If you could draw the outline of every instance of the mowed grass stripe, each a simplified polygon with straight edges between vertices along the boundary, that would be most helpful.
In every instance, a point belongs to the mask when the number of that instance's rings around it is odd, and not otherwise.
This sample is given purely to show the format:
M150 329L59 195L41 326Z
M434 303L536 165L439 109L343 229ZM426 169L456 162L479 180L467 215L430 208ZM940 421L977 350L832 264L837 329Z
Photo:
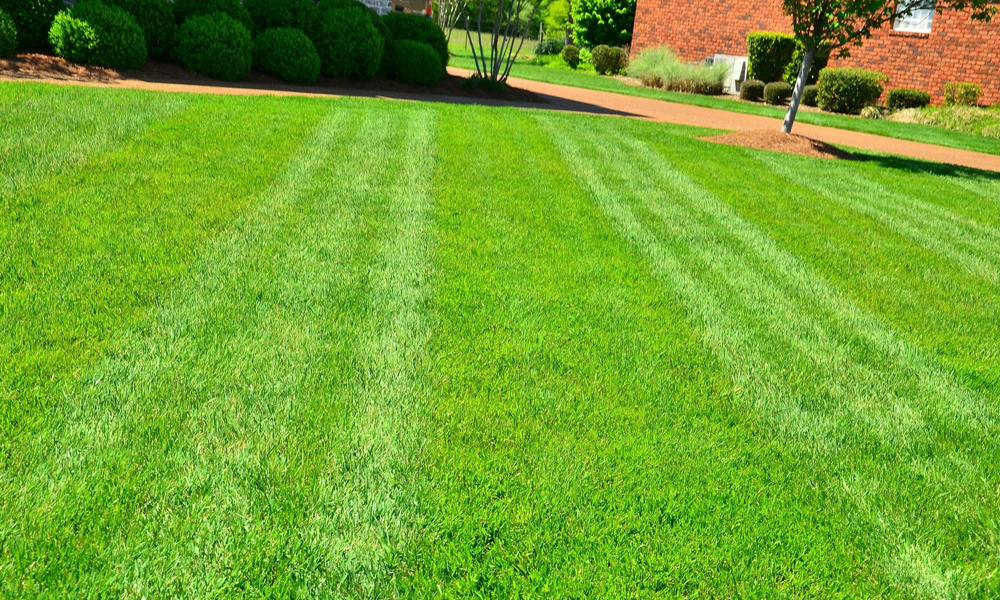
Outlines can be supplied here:
M575 129L576 135L558 137L566 153L626 237L643 249L668 283L680 292L705 330L708 341L731 367L747 399L779 423L797 423L806 435L788 437L799 446L810 441L829 454L830 472L840 475L826 485L842 486L849 504L841 510L859 512L856 534L867 535L888 554L881 562L888 580L919 593L984 590L995 561L983 558L971 572L952 570L954 557L936 556L933 550L941 541L958 542L971 525L978 531L992 531L996 526L974 514L977 506L994 503L989 482L999 479L988 458L994 451L995 425L992 410L890 332L842 299L752 225L741 219L675 167L674 157L692 153L681 141L666 160L641 143L627 139L608 145L615 132ZM943 497L949 498L946 514L924 508ZM604 182L601 172L617 172L614 188ZM988 558L994 551L991 542L976 549ZM630 180L633 188L624 194L611 192ZM920 525L909 522L915 509L922 515ZM823 404L802 404L807 399L826 399ZM874 345L875 354L856 343ZM898 484L883 489L886 478ZM860 431L877 436L867 441ZM796 288L791 295L781 286Z
M6 524L4 546L10 548L18 593L89 588L106 594L203 595L240 591L259 595L318 594L374 588L386 574L395 543L406 538L393 527L393 517L411 524L413 505L401 500L403 477L379 472L409 459L419 423L407 392L407 366L420 351L408 342L421 339L415 303L422 263L421 206L426 203L426 149L430 144L428 114L405 109L374 116L343 102L350 124L325 123L258 207L207 253L150 324L123 334L112 357L66 391L68 411L39 442L32 476L18 497L37 501L8 513L27 515ZM358 407L385 400L392 405L379 413L383 430L349 420L374 416ZM363 467L358 458L374 450L388 454ZM350 155L357 160L347 164L336 158ZM382 487L388 478L399 485Z

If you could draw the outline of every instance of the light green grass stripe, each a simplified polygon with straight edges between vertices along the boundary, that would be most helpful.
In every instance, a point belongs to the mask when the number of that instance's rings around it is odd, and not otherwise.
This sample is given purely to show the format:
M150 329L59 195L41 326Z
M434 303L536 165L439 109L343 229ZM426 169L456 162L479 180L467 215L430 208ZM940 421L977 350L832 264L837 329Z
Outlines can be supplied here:
M872 386L878 400L862 395L880 372L893 375L893 383L932 397L930 409L963 418L963 426L978 429L992 422L983 420L983 409L973 397L924 362L910 363L917 355L890 332L876 327L874 338L901 363L900 377L853 360L847 349L837 348L838 331L823 331L837 324L814 320L815 307L782 305L780 288L766 285L769 278L785 273L801 294L856 329L847 335L870 331L876 323L830 290L770 240L661 159L634 141L631 153L608 152L597 161L578 148L582 145L599 156L610 132L586 132L561 143L599 201L627 238L647 253L658 271L679 291L705 328L712 345L736 372L749 398L781 422L814 427L815 442L828 435L845 435L844 426L891 427L887 441L899 442L903 452L914 447L907 436L923 432L925 445L932 440L918 416L905 408L908 399L896 396L892 385ZM958 584L962 573L946 573L920 541L928 532L906 524L906 514L881 488L877 471L858 470L844 480L843 492L863 514L860 521L879 530L888 555L888 569L898 570L897 583L929 591ZM979 476L975 465L968 465L961 453L943 452L925 459L916 453L898 458L952 501L959 500L956 512L974 508L975 502L961 503L962 495L977 487L981 499L984 485L974 485ZM849 422L801 412L796 405L796 389L785 389L789 383L805 392L816 384L848 405ZM774 364L765 339L740 324L754 314L799 352L808 351L798 366ZM627 203L637 203L663 220L663 227L693 245L700 265L687 263L683 252L679 253L649 228ZM627 173L623 179L636 182L625 196L593 174L608 170L608 164ZM745 252L759 254L773 268L769 274L739 257ZM741 253L728 249L723 241L730 236L740 241ZM867 411L881 412L884 400L901 408L870 416ZM713 273L708 279L697 271L707 268ZM734 310L747 312L737 319L729 315ZM794 383L819 377L816 383ZM965 405L956 410L951 403Z
M37 558L33 572L28 556L47 558L68 589L102 585L112 594L123 592L203 596L241 589L280 595L373 589L387 574L395 545L406 541L402 526L415 520L399 475L382 472L412 459L420 422L410 389L423 335L417 310L424 251L426 153L432 129L425 112L408 119L389 113L350 127L324 125L266 200L209 254L187 288L178 289L150 329L125 339L117 357L94 371L77 390L67 390L69 412L37 450L43 459L18 496L38 500L11 513L33 515L6 533L4 546L15 548L22 576L43 580L45 563ZM90 511L81 553L52 547L62 525ZM372 254L363 247L384 238L377 265L356 261ZM398 169L395 197L385 195L381 177ZM366 296L371 281L369 301L357 302L358 285ZM409 131L406 140L393 141L395 131ZM393 221L385 224L377 217L387 212ZM355 160L346 164L336 159L350 154Z

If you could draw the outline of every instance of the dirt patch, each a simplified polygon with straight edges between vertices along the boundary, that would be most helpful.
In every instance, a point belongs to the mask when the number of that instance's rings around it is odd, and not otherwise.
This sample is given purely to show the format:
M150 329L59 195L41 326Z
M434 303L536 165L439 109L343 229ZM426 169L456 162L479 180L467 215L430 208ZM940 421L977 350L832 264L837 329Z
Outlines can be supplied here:
M39 54L23 54L10 59L0 60L0 78L9 79L71 81L126 84L132 80L146 83L143 89L157 89L155 84L176 84L233 89L320 94L375 96L385 94L415 98L453 97L524 103L547 104L548 100L538 94L510 86L503 94L479 88L469 89L463 86L464 78L448 74L435 86L411 85L383 78L361 82L337 78L321 78L315 86L289 85L276 76L253 71L245 80L237 82L223 82L191 72L176 64L150 60L143 69L119 72L110 69L73 63L57 57Z
M794 134L786 134L776 130L750 130L705 138L701 138L707 141L723 144L813 157L839 159L853 159L852 155L836 147L821 141Z

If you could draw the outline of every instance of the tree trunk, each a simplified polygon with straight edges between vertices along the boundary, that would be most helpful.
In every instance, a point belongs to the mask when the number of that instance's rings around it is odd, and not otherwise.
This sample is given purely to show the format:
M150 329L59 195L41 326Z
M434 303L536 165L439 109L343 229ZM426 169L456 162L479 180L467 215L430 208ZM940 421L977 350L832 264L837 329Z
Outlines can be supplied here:
M782 125L782 132L787 133L791 133L796 117L813 59L818 51L812 47L805 50L801 67L795 85L789 107Z

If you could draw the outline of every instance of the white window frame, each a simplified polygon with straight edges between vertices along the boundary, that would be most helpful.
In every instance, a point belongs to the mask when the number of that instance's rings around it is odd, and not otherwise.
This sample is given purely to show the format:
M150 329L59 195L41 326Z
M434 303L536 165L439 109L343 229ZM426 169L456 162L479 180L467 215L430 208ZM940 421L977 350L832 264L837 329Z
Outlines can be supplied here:
M917 5L917 8L913 10L910 14L904 17L897 17L893 24L893 30L900 32L929 34L932 30L935 8L935 4L934 0L899 0L897 13L912 5Z

